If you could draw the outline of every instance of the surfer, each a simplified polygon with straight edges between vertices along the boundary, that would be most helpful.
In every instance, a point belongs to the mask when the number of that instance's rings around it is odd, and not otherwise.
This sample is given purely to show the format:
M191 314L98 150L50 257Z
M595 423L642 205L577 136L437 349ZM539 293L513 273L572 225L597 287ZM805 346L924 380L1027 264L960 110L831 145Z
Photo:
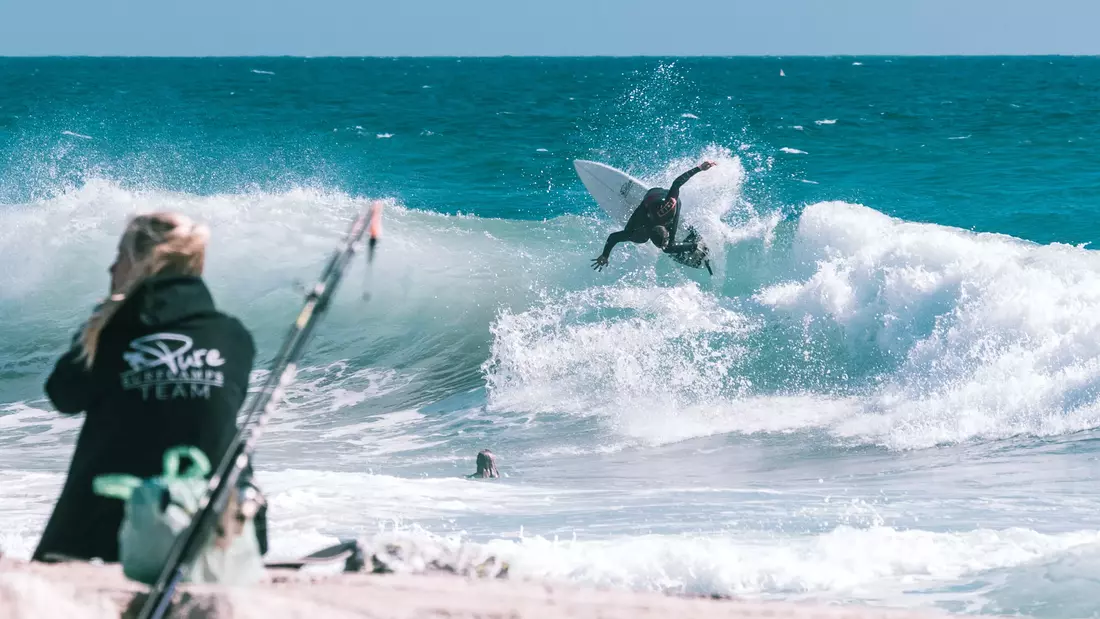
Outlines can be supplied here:
M54 407L62 414L86 413L62 492L32 558L37 561L68 559L119 561L119 531L124 515L124 502L95 494L92 479L101 474L127 474L143 478L161 475L164 451L179 445L197 446L213 463L221 460L237 431L236 416L246 395L256 352L251 334L238 320L216 310L209 291L201 278L209 229L180 214L156 213L133 217L121 238L116 259L111 268L110 296L95 309L51 372L44 388ZM255 521L261 552L266 551L266 517L261 510Z
M698 246L694 243L676 244L675 239L682 209L679 193L681 187L696 174L714 167L715 162L706 161L676 178L669 189L657 188L650 189L629 219L624 229L609 235L602 254L593 260L593 268L600 271L608 264L610 253L617 244L623 242L644 243L651 241L666 253L675 254L696 250Z

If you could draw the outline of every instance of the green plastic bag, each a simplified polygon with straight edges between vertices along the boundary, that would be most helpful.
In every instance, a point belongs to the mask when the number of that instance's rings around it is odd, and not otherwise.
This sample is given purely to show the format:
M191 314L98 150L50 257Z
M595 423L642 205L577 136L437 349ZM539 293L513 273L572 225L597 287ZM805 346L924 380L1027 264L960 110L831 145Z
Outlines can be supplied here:
M117 474L97 476L93 481L93 489L99 495L125 501L125 514L118 535L120 558L124 573L130 579L147 584L153 584L161 571L176 537L189 525L208 486L207 476L212 468L204 453L196 447L185 446L169 449L164 456L163 476L143 480L134 476ZM235 494L214 532L204 543L195 560L184 572L184 582L238 585L255 583L263 576L264 566L252 518L242 516ZM184 456L194 463L185 474L179 475L180 461Z

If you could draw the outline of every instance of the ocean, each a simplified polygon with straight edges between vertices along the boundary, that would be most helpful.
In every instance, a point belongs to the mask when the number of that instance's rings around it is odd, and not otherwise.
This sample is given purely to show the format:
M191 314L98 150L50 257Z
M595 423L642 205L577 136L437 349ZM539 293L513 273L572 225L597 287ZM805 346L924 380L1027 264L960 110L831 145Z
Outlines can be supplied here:
M41 387L54 361L108 285L107 269L126 216L140 210L177 209L212 225L207 277L220 308L243 319L258 343L257 387L312 282L354 215L372 198L387 201L385 231L373 269L357 260L258 450L259 481L269 494L273 558L297 556L349 536L407 544L409 570L447 549L501 557L514 577L644 590L1061 618L1100 617L1100 254L1090 245L1100 232L1100 58L466 58L0 59L0 551L28 558L59 491L82 418L53 413ZM574 159L600 160L659 186L706 158L719 163L684 186L684 216L712 247L714 277L628 244L617 248L603 273L589 267L612 228L571 167ZM466 480L482 447L495 451L502 479Z

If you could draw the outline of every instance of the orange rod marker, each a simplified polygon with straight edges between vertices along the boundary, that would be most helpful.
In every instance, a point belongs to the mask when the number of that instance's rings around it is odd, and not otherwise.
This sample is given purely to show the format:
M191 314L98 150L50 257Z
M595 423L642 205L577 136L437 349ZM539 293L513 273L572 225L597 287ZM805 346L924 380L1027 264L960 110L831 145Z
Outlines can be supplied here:
M377 243L381 236L382 232L382 215L383 203L380 201L375 201L372 206L368 232L369 236L369 248L368 261L373 262L374 253Z

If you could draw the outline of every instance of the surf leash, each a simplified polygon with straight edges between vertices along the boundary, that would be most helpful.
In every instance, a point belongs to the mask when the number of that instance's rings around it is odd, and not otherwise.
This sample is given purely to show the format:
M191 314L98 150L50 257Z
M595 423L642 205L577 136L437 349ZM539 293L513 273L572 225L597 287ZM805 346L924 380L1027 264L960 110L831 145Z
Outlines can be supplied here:
M248 408L248 412L229 448L210 478L208 487L189 526L178 535L157 579L151 588L138 615L138 619L162 619L168 611L177 588L198 552L214 533L217 524L230 501L231 495L248 466L265 425L282 398L286 387L294 380L298 364L318 322L328 308L341 280L355 253L357 246L368 229L370 234L368 258L372 257L381 229L381 203L376 201L363 210L353 222L344 241L333 253L316 284L307 292L305 303L274 360L267 380Z

